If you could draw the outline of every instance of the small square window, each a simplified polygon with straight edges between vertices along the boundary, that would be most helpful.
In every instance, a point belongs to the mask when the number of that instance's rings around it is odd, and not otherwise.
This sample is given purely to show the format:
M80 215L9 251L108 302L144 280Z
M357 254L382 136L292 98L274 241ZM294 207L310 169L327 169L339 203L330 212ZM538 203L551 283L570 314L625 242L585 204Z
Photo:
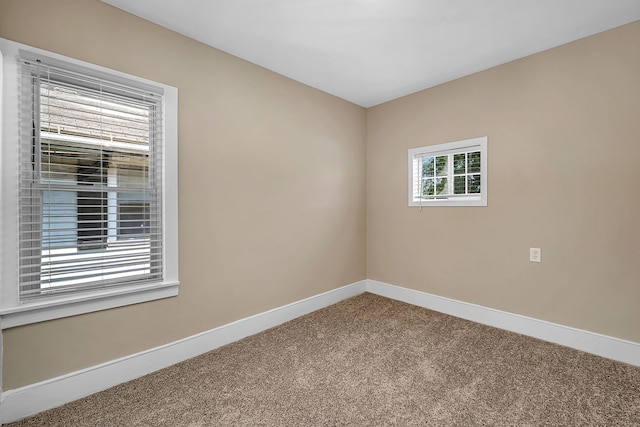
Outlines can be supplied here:
M409 206L487 206L487 137L466 140L412 149L408 150L408 170Z

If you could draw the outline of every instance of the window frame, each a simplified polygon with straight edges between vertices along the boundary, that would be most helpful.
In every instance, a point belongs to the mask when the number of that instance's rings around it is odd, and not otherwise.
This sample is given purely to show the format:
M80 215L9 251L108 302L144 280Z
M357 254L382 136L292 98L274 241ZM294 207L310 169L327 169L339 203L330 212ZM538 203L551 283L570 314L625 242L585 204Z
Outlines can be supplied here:
M408 207L445 206L487 206L487 142L488 138L485 136L458 141L409 149L408 152ZM427 199L420 197L416 197L416 185L421 188L420 183L416 183L417 179L422 179L419 172L416 168L418 158L443 156L447 155L452 157L456 154L465 153L479 151L481 160L480 165L480 193L475 194L455 195L449 194ZM447 175L441 175L452 178L455 176L451 169L451 162L449 162ZM465 172L465 176L470 174Z
M3 237L0 249L4 252L0 264L0 325L2 329L38 322L170 297L178 295L179 282L178 271L178 192L177 148L178 140L178 90L174 87L0 38L0 134L2 138L0 153L0 226ZM19 245L18 202L19 155L21 140L19 136L20 123L20 67L19 60L21 56L46 58L47 62L61 64L66 68L117 82L125 82L141 88L152 88L163 92L164 156L162 160L164 193L161 206L163 237L163 276L160 280L149 283L114 287L81 292L32 301L20 301L18 273L19 269L18 249Z

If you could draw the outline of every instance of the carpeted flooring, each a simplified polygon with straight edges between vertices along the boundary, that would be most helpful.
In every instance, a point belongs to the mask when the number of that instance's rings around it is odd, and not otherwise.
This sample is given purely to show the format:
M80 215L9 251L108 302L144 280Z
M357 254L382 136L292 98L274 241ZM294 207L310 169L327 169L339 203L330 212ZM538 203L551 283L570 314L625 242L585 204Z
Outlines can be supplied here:
M640 426L640 368L365 293L182 363L13 424L8 426L402 426Z

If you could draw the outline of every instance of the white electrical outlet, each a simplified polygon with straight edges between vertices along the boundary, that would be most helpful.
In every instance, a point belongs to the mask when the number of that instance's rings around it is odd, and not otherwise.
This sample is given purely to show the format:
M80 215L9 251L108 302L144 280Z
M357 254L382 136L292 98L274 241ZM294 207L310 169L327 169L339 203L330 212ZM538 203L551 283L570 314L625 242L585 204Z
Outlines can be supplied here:
M533 262L541 262L541 249L539 248L530 248L530 261Z

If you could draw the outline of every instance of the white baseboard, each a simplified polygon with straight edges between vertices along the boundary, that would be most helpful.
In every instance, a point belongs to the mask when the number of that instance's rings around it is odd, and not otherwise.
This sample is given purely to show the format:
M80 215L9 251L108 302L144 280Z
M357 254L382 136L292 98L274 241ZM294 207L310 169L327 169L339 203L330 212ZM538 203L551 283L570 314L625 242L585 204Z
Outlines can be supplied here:
M479 323L518 333L622 362L640 367L640 343L633 342L528 317L434 295L373 280L367 280L366 290L371 293L408 303Z
M519 333L634 365L640 366L640 344L519 315L476 305L372 280L365 280L230 323L214 329L162 346L58 377L2 393L0 397L0 424L14 421L69 402L172 365L283 323L366 291L372 293L487 325Z
M4 392L0 406L0 424L15 421L42 411L56 407L119 384L145 375L215 349L248 336L255 334L293 319L362 293L367 289L364 280L221 326L178 341L65 375Z

